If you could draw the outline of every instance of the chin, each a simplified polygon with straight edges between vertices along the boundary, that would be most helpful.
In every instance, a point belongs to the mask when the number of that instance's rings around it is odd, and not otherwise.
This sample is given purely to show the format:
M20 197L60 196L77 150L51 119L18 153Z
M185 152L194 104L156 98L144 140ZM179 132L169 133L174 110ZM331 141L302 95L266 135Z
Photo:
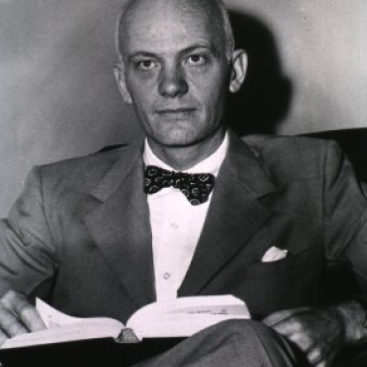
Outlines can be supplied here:
M210 126L202 121L202 119L196 119L194 120L167 121L157 121L154 123L149 124L151 128L147 131L147 135L151 137L158 145L175 148L182 147L182 148L192 146L201 142L215 135L218 130L215 125Z
M177 127L169 129L165 129L157 134L153 134L154 140L161 145L173 147L178 147L182 146L183 147L192 145L199 141L200 137L197 131L196 131L191 127L180 126L182 127Z
M185 147L190 146L196 143L199 140L190 137L184 136L185 137L175 136L174 137L168 136L163 136L165 137L160 137L154 140L158 143L163 146L170 147Z

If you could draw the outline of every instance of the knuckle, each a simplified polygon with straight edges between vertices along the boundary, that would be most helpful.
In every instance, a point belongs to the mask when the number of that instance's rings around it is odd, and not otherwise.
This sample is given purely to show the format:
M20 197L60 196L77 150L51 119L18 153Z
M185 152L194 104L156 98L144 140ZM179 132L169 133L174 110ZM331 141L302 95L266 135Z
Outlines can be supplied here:
M13 290L8 290L1 299L1 303L7 308L13 308L13 306L17 301L21 299L21 297L19 293Z
M13 337L14 336L25 333L25 331L23 327L18 323L14 323L10 324L7 330L8 334Z
M32 318L33 314L33 307L31 305L25 304L19 309L18 315L19 313L19 317L23 320L26 320Z
M3 298L5 300L11 300L17 297L17 292L13 290L8 290L5 294Z
M5 331L6 332L8 332L13 329L14 325L19 324L18 320L11 314L7 311L5 310L0 316L0 323L1 329Z
M20 320L9 311L7 309L3 309L3 312L0 313L0 324L1 332L6 334L8 336L14 336L25 332L26 330L23 326ZM0 336L1 338L1 333Z
M324 352L322 348L318 346L316 346L307 354L307 358L311 365L320 367L325 363L325 359Z
M14 321L14 316L10 314L8 310L5 308L1 308L0 313L0 326L5 332L9 328L12 322L13 319Z
M319 347L314 347L313 349L313 353L314 359L319 358L322 356L322 349Z
M5 308L11 312L17 315L20 317L22 316L24 312L26 312L33 307L29 302L26 297L19 293L15 291L10 291L13 293L10 293L5 299L4 298L2 303Z
M299 331L297 332L304 332L304 326L302 322L298 317L294 317L292 320L295 328Z
M306 349L311 349L314 344L314 340L311 338L306 334L303 338L302 341ZM319 353L320 349L321 348L315 347L314 346L315 353Z
M312 342L305 334L299 333L295 333L290 336L290 340L296 344L303 352L308 352L312 343Z
M14 336L26 332L26 330L22 323L21 316L17 313L12 305L8 305L6 300L5 303L0 304L0 331L7 336ZM1 333L0 336L1 338Z
M328 365L326 361L321 361L319 362L314 364L315 367L327 367L327 365Z

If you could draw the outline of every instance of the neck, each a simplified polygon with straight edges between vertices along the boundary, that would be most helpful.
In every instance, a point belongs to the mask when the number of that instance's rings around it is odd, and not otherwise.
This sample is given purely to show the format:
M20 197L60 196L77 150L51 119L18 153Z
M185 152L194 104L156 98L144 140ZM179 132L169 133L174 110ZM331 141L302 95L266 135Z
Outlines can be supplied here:
M218 149L224 138L225 132L224 130L219 132L209 139L187 146L163 146L148 138L149 145L156 156L164 162L176 170L184 170L189 169L209 156Z

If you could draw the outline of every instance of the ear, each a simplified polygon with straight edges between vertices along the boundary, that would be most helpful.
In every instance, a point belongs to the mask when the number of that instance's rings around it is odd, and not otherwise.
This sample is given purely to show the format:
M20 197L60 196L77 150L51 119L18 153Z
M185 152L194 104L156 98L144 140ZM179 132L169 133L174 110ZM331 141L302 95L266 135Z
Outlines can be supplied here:
M114 74L117 84L119 90L125 103L130 104L132 104L132 99L130 94L127 88L126 83L124 70L124 66L122 62L120 62L114 66Z
M241 87L245 79L247 69L248 61L247 55L245 51L241 49L238 49L233 52L232 56L232 60L230 80L229 89L231 93L236 93Z

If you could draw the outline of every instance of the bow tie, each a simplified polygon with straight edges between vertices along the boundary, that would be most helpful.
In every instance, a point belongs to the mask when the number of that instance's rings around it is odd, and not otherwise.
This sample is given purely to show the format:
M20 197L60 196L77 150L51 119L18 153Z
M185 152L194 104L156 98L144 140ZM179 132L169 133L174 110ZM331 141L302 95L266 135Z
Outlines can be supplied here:
M146 194L153 194L159 191L163 188L172 187L179 189L186 197L189 202L193 205L198 205L207 201L210 193L214 187L215 179L213 175L201 173L197 174L193 174L171 171L166 170L156 166L147 166L145 170L144 185L144 190Z

